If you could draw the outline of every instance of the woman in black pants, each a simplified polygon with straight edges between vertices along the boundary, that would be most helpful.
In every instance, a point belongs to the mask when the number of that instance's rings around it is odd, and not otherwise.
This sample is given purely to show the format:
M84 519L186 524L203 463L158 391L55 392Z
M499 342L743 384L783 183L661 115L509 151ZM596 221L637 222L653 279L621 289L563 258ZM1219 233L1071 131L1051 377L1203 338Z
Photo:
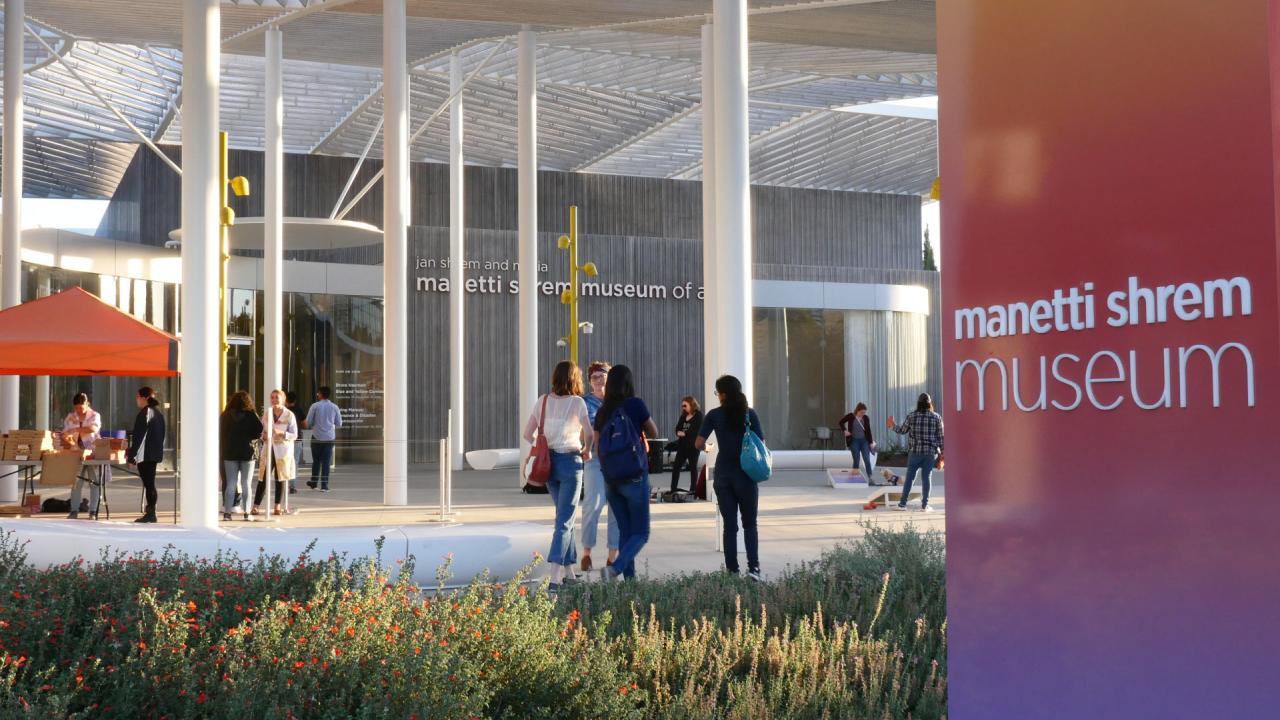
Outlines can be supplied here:
M139 410L134 426L127 458L129 463L136 466L144 487L145 497L145 510L143 516L134 521L140 523L157 523L156 513L157 493L155 481L157 464L162 461L165 436L165 419L158 409L159 403L152 388L144 386L138 390L136 400Z
M678 481L682 468L688 465L690 476L690 493L695 492L696 488L700 450L696 446L695 442L702 424L703 415L696 400L691 396L687 396L682 399L680 416L676 428L676 441L677 451L672 472L671 489L673 493L678 489Z
M721 406L707 411L696 441L699 448L704 447L706 440L714 433L716 437L717 450L713 484L719 511L723 519L723 544L726 570L734 575L739 572L737 549L738 520L740 515L748 564L747 576L756 581L763 579L760 568L757 521L759 505L759 492L757 484L741 468L740 457L747 425L763 441L764 435L758 416L749 406L740 380L733 376L720 376L714 385Z

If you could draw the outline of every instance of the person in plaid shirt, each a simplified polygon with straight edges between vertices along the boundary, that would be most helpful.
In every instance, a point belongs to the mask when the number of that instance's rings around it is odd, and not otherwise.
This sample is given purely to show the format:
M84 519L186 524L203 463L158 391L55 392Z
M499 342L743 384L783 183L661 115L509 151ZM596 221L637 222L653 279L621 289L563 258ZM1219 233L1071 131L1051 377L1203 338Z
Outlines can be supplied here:
M908 435L908 462L907 475L902 491L900 503L893 508L904 512L917 471L921 474L922 495L921 508L925 513L933 511L928 504L930 488L930 475L936 464L941 462L944 437L942 417L934 411L931 397L925 392L918 397L916 410L908 415L900 426L891 415L887 421L887 427L900 435Z

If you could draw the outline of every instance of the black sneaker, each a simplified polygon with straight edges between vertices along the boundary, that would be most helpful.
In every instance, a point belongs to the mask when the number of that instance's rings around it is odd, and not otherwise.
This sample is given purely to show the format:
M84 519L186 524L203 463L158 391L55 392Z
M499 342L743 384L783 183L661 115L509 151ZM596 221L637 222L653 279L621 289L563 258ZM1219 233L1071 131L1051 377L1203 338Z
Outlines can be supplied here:
M763 582L763 576L759 568L755 568L757 569L752 569L747 572L746 577L756 582Z
M313 490L317 488L317 483L314 481L309 481L306 483L309 488Z
M156 523L157 519L155 515L145 515L138 518L133 522L138 523Z
M291 486L288 491L290 495L296 494L297 492L296 486L295 488Z

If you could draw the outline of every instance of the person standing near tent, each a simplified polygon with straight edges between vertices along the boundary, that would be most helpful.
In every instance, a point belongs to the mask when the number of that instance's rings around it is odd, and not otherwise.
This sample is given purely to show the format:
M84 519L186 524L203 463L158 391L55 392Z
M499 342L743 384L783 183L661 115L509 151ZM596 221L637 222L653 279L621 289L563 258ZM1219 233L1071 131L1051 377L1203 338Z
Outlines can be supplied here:
M68 447L92 451L101 431L102 422L100 414L90 406L90 401L86 393L80 392L73 397L73 410L64 419L63 436ZM97 518L99 507L101 488L110 478L110 465L105 465L100 468L101 473L99 483L90 482L90 500L87 508L91 518ZM86 482L85 474L81 473L77 478L70 499L71 510L67 518L74 519L78 517L82 500L83 487Z
M135 399L140 410L136 417L127 458L128 462L136 467L144 487L145 499L145 507L144 514L134 521L140 523L157 523L155 512L158 495L155 480L157 466L162 461L166 429L164 417L159 410L159 402L153 389L144 385L138 391Z

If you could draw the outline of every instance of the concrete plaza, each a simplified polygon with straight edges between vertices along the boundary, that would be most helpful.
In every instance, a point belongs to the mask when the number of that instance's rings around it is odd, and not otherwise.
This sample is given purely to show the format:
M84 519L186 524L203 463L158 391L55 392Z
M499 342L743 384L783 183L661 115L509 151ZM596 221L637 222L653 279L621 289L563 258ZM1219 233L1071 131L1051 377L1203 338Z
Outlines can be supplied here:
M865 522L943 531L945 520L945 483L935 481L931 495L934 513L919 513L917 499L909 512L897 512L882 506L875 510L864 510L861 491L832 489L823 470L781 470L761 487L759 526L762 565L767 575L791 565L815 558L825 550L863 534ZM333 474L329 494L306 488L307 472L299 476L298 493L290 498L296 513L271 519L271 524L282 527L314 527L322 537L325 528L439 522L439 481L436 466L414 466L410 471L409 506L383 507L380 465L338 467ZM710 501L678 504L658 503L651 504L651 537L640 558L640 574L655 576L691 571L711 571L721 568L722 556L715 550L716 512ZM455 472L453 482L454 523L530 521L548 526L548 544L555 511L547 495L525 495L515 487L515 470L481 471ZM128 523L138 516L141 488L138 479L119 475L109 488L112 510L110 522ZM173 523L173 475L161 475L158 481L160 492L160 522ZM605 529L603 517L594 557L603 562ZM655 486L669 487L669 474L654 476ZM246 523L238 519L223 524L242 528ZM267 525L260 515L254 525ZM83 519L67 523L91 522Z

